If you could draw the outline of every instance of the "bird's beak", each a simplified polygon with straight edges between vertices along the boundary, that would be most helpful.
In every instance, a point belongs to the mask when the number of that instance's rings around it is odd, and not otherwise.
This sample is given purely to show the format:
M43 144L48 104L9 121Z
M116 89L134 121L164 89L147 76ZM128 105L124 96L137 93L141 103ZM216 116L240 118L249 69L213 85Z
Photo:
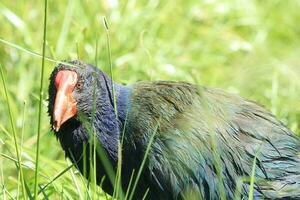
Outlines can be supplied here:
M55 78L55 85L57 90L54 107L53 116L54 123L53 124L53 129L57 132L58 132L62 124L69 119L77 114L77 103L74 98L72 94L73 91L78 79L77 78L77 73L73 71L67 70L62 70L57 73L57 74Z

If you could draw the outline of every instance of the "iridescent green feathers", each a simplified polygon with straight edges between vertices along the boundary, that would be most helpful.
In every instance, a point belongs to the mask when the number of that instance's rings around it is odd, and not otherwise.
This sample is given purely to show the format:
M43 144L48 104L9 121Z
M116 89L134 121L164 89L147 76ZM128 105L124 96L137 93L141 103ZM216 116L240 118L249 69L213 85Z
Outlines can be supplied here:
M222 91L200 87L185 83L158 81L156 82L142 82L133 86L126 138L127 146L147 146L147 142L157 125L159 125L148 159L147 172L157 189L172 194L174 198L190 193L199 195L204 199L218 198L222 195L221 190L225 191L226 198L233 198L236 191L238 179L246 179L250 177L254 158L257 153L256 180L254 193L255 197L265 197L269 198L280 197L291 197L300 194L300 160L297 155L300 151L300 141L280 122L258 105L236 96L227 94ZM240 197L248 197L249 180L241 186ZM286 187L295 189L294 194L287 191ZM295 179L290 187L290 180L285 179L288 175L290 179ZM285 189L279 188L278 185L285 185Z

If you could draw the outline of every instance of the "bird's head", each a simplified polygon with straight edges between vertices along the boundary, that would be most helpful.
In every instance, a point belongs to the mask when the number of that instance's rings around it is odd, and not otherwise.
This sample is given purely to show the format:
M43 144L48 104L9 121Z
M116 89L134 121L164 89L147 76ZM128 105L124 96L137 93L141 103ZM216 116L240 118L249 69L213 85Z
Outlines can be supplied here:
M94 90L98 88L98 84L99 79L95 78L101 73L101 71L92 66L79 61L73 61L68 64L59 64L53 71L50 78L49 93L49 101L48 112L51 118L51 125L55 132L59 131L62 125L71 119L77 118L78 113L91 113L93 102L94 92L99 92Z

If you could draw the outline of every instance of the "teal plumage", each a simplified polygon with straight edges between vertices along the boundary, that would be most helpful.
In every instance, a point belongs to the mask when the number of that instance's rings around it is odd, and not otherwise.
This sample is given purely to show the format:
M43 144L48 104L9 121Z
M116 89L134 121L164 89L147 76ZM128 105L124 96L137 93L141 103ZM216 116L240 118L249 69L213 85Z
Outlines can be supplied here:
M158 82L145 82L134 85L132 90L131 107L128 118L127 137L125 146L129 147L140 146L145 147L157 124L159 125L148 159L147 172L152 182L166 192L172 194L174 198L183 194L188 195L188 191L192 190L205 199L217 199L221 196L220 191L220 178L217 173L216 165L221 165L223 184L227 199L232 199L236 191L236 181L243 176L251 176L252 166L254 158L257 152L255 198L293 198L300 197L300 141L280 122L262 108L256 104L236 96L227 94L219 90L204 88L185 83L157 81ZM247 181L242 187L241 196L247 197L249 189ZM215 159L214 150L219 157L219 164Z
M263 108L255 103L222 91L181 82L156 81L150 82L140 82L126 87L115 83L117 105L115 113L111 79L99 69L79 61L74 61L70 63L79 67L70 67L60 64L53 72L50 79L49 92L49 114L57 136L67 156L75 163L79 170L83 173L83 163L82 156L84 143L89 143L89 135L75 113L58 128L55 113L55 107L57 88L62 79L55 78L59 72L61 77L75 77L74 71L78 76L80 87L76 85L71 91L76 103L76 110L91 120L93 95L92 79L96 78L96 110L93 124L97 139L106 152L112 165L116 169L118 157L118 144L121 140L124 132L124 141L122 149L122 187L127 189L132 171L139 169L150 140L153 136L153 141L134 195L134 199L141 199L149 188L147 199L219 199L223 197L227 199L240 198L247 198L249 194L249 179L251 175L254 158L256 158L254 193L254 199L298 199L300 195L300 139L272 115ZM98 184L105 173L101 161L97 154L97 178ZM111 194L113 190L112 186L106 179L102 186L105 191ZM87 151L87 169L89 169L88 157L90 156ZM238 182L244 180L243 184Z

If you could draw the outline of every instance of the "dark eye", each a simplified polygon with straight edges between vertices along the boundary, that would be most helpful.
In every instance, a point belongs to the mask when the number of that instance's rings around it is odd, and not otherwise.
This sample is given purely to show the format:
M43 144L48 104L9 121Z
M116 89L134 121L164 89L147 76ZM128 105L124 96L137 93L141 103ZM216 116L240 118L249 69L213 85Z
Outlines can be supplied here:
M83 85L83 81L81 80L77 82L76 87L78 89L82 89Z

